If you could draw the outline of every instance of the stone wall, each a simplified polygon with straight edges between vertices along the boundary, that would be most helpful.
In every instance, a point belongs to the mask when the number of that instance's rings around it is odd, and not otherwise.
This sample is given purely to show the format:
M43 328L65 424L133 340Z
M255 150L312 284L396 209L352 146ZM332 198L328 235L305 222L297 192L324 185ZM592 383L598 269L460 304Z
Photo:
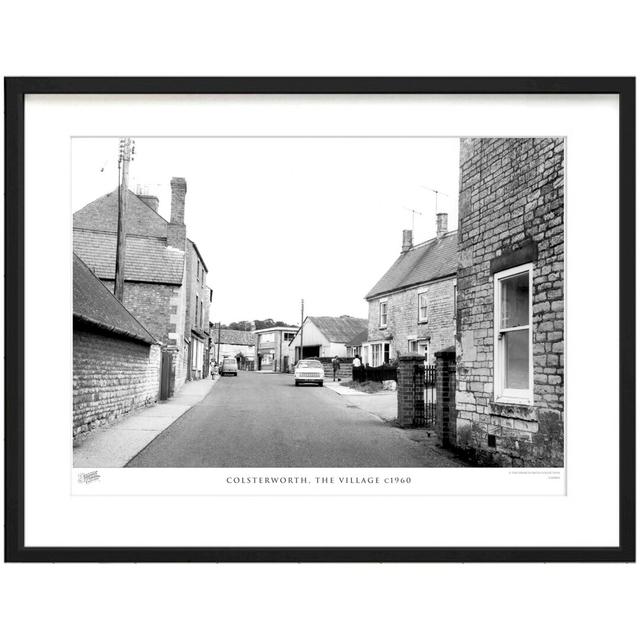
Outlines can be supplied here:
M489 139L471 138L461 140L460 193L459 199L457 329L457 446L477 463L507 466L562 466L564 457L564 140L559 138ZM494 271L532 261L533 405L503 404L494 401Z
M157 340L170 347L173 354L174 367L172 379L170 385L170 395L174 395L182 386L186 380L189 367L189 358L188 345L185 341L184 337L186 318L186 287L179 285L173 285L157 283L149 283L125 281L123 304ZM103 280L104 284L113 292L115 281Z
M122 418L132 411L156 403L159 393L160 369L160 347L122 338L114 334L94 332L91 328L74 326L73 337L73 437Z
M352 366L353 358L339 358L340 363L339 376L342 380L348 379L352 377ZM333 376L333 357L319 357L318 359L323 365L326 379L332 380Z
M429 364L434 364L434 353L454 345L455 333L454 293L455 277L446 279L396 292L386 296L381 296L369 301L368 342L390 341L390 359L395 359L400 355L409 353L409 340L429 340ZM428 293L428 318L426 322L419 322L418 298L421 293ZM388 300L388 320L386 328L380 328L380 300Z
M193 341L192 328L199 334L198 338L204 342L203 359L195 370L191 368L191 361L186 372L187 378L199 379L205 363L205 352L208 346L209 334L210 290L206 283L207 274L204 270L204 264L198 254L192 241L188 240L186 244L187 248L184 280L185 284L185 311L184 336L187 341ZM199 304L196 311L196 300ZM202 338L202 333L206 334L206 337ZM199 311L202 305L202 312Z

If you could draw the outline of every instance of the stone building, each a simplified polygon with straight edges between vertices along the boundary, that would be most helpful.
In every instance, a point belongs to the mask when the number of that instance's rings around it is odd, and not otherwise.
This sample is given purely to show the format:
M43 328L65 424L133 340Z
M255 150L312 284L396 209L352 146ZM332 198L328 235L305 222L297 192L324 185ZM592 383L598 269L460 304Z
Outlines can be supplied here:
M208 303L212 297L208 288L198 277L204 264L195 246L187 237L185 218L186 181L182 178L171 178L171 214L169 222L158 213L159 198L128 191L125 224L126 231L124 305L171 354L171 369L169 381L169 395L175 393L187 379L193 378L193 371L203 370L208 357L202 352L202 362L194 362L191 344L194 326L199 332L200 308L198 303L198 318L196 324L195 301L196 292L205 303L202 307L202 326L208 329ZM75 212L73 218L74 251L105 284L110 290L114 290L118 208L118 188ZM196 340L205 338L195 334ZM200 358L200 350L194 351Z
M277 326L254 331L256 343L255 344L255 354L256 370L260 371L283 372L288 372L293 364L292 360L294 353L289 344L299 327L293 326Z
M454 345L455 321L455 298L457 255L457 232L447 230L447 213L438 213L437 218L437 237L413 246L412 230L404 230L402 249L399 257L366 296L369 306L368 331L367 341L362 344L362 354L365 365L378 366L405 354L414 353L423 355L429 363L433 363L435 352Z
M564 443L564 140L559 138L470 138L461 140L458 249L457 320L456 445L480 463L507 466L563 466Z
M78 436L96 427L105 425L139 408L153 404L158 398L160 374L160 345L138 320L126 309L80 259L74 253L73 262L73 437Z
M209 319L210 307L212 300L212 290L208 287L206 282L208 270L202 257L195 243L187 238L186 243L186 317L184 338L188 346L188 361L190 365L187 370L187 379L192 380L206 378L209 373L210 326Z
M238 330L222 329L218 332L214 325L210 323L210 331L212 339L212 351L211 358L222 362L224 357L233 357L246 363L255 361L255 352L256 336L250 331L242 331Z

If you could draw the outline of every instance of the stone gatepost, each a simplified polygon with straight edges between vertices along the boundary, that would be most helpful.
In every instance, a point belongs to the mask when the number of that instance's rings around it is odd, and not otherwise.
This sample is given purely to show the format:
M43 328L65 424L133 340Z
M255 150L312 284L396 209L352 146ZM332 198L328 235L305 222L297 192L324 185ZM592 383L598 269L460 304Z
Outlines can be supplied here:
M441 444L445 447L456 447L456 406L455 402L456 392L456 359L455 346L435 353L436 365L436 431Z
M419 426L416 422L416 416L424 413L424 396L423 385L414 385L415 369L416 365L424 364L424 357L418 354L409 354L407 355L400 355L398 360L397 381L398 425L403 428L409 428Z

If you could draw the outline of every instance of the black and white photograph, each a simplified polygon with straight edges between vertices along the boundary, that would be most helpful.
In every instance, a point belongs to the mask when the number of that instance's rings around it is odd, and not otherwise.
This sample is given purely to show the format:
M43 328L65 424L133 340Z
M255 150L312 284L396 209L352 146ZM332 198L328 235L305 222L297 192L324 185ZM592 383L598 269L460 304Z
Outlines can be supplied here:
M70 427L74 468L414 468L512 467L565 468L565 138L556 136L524 137L335 136L151 137L132 134L120 137L74 137L71 143L73 266L73 423Z
M13 81L13 95L24 100L24 121L11 109L19 136L6 148L24 150L24 190L8 191L10 255L7 284L15 303L7 317L11 352L8 375L10 470L18 501L10 539L19 557L161 561L484 561L620 560L629 557L632 387L634 334L622 320L634 312L629 279L634 258L630 169L633 165L628 106L631 83L621 79L487 79L469 80L192 79ZM593 353L594 335L604 326L612 349ZM9 166L12 185L21 183L20 162Z

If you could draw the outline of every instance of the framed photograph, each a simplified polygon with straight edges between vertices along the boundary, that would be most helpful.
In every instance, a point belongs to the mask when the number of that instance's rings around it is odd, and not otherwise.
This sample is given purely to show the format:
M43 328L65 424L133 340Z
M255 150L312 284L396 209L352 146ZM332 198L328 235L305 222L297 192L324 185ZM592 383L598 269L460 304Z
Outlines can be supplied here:
M8 561L265 562L544 562L635 561L635 78L6 78L5 83L5 288L6 506L5 557Z

